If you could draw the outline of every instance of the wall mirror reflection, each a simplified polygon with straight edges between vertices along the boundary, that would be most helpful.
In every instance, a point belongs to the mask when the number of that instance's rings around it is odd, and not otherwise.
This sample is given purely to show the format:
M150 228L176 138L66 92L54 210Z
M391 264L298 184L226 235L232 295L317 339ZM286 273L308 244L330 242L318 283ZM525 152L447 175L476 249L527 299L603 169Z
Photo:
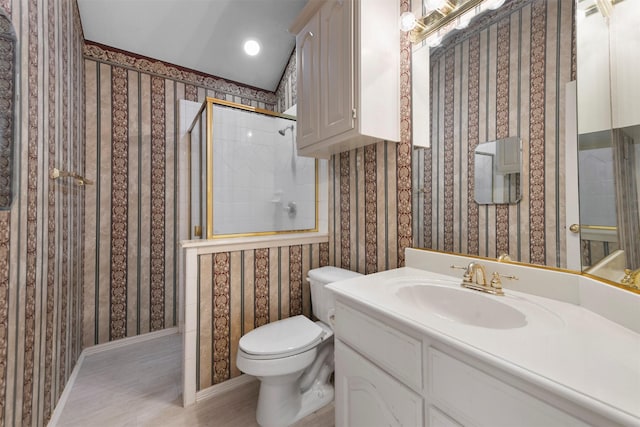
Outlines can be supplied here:
M192 238L211 238L234 237L308 231L316 231L318 226L318 165L315 159L297 156L295 146L296 122L294 117L207 97L190 130L191 156L191 228Z
M640 13L640 3L633 1L617 1L605 9L597 2L582 0L577 3L576 25L577 65L578 159L580 209L579 224L572 225L572 230L580 235L580 262L583 271L625 285L640 287L640 216L638 207L640 180L638 162L640 156L640 81L636 71L640 61L634 53L640 46L640 34L637 30L637 18Z
M519 202L522 196L521 187L521 141L517 136L498 140L485 142L476 146L474 153L474 193L475 201L479 204L506 204Z
M481 13L462 25L443 27L423 42L414 44L412 68L426 74L427 84L414 84L412 98L424 97L429 108L418 113L428 118L428 137L414 143L413 159L414 245L449 252L495 258L505 251L515 261L589 272L622 286L625 268L638 272L640 238L635 227L640 216L638 206L640 179L639 167L640 81L636 70L640 67L640 56L631 54L640 48L640 34L637 30L640 2L625 0L611 2L611 7L601 11L603 2L580 0L571 2L521 0L503 2L497 10L487 10L480 4ZM494 175L480 173L490 169L492 151L484 149L482 141L496 140L515 134L521 138L520 203L492 204ZM572 81L577 81L577 98L566 99ZM413 108L414 124L421 119ZM568 123L570 110L575 118ZM566 159L574 159L570 168Z

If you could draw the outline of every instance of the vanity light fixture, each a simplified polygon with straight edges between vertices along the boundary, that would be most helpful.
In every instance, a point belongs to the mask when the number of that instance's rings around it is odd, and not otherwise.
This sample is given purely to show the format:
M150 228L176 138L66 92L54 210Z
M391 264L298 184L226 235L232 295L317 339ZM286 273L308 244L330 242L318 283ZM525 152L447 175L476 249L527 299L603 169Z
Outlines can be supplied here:
M250 39L244 42L244 50L247 55L251 56L255 56L260 52L261 48L260 44L255 40L254 39Z
M613 7L618 3L622 2L624 0L578 0L577 5L577 10L581 17L585 17L589 16L598 12L605 18L609 18L613 11Z
M596 6L598 10L605 18L609 18L613 10L613 5L612 0L596 0Z
M430 46L437 46L449 30L465 28L473 18L484 11L497 9L504 4L506 0L423 0L423 9L425 13L424 17L418 18L411 12L404 12L400 18L400 29L405 32L409 32L409 37L412 43L418 43L425 41ZM595 0L604 2L609 0Z
M417 26L419 31L424 29L424 25L416 17L412 12L403 12L400 17L400 29L404 32L408 32L414 30Z
M424 0L423 2L425 8L427 12L430 12L442 9L443 8L447 5L448 1L446 0ZM451 6L449 5L449 7L453 7Z

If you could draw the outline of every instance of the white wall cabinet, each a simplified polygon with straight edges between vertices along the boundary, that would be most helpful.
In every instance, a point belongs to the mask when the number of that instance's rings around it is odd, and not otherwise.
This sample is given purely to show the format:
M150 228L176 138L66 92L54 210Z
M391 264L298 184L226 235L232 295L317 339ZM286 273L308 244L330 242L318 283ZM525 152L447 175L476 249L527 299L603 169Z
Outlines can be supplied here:
M610 425L611 423L572 402L543 390L447 345L432 337L387 318L378 311L372 312L338 295L335 330L336 344L335 349L336 427L413 426L447 427L466 426L564 426L585 427L589 425Z
M310 0L290 29L296 36L297 62L297 146L299 155L314 157L324 157L381 140L400 141L400 34L398 26L399 2L384 0Z
M640 4L636 1L618 2L614 7L610 16L607 20L598 12L591 14L578 13L576 19L577 66L578 72L577 84L578 108L578 133L583 134L615 128L621 128L640 124L640 83L637 77L637 71L640 66L640 58L636 53L640 47L640 31L638 31L638 16L640 12Z

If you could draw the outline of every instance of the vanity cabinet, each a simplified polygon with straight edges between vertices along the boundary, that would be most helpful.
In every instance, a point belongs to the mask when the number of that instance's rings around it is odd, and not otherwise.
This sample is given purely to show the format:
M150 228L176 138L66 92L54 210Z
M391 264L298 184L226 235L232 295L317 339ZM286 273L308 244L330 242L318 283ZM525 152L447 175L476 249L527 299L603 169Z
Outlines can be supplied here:
M335 344L336 366L336 422L338 426L370 426L385 425L418 426L423 425L423 398L338 340Z
M569 426L608 425L611 424L559 396L555 396L449 346L435 338L401 324L377 311L371 313L338 297L336 305L335 352L336 426L429 426L433 427L494 426Z
M328 157L332 154L348 150L380 140L400 141L400 109L400 33L398 28L399 2L384 0L310 0L289 30L296 35L297 69L297 146L299 155L314 157Z

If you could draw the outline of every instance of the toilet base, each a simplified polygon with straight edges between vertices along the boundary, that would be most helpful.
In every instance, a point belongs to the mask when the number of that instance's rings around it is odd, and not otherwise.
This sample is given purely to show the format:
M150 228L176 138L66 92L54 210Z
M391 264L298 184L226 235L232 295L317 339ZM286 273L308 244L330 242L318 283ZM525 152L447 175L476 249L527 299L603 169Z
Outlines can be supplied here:
M303 393L300 411L292 421L293 423L320 409L333 401L334 397L334 387L330 384L318 384L316 388L316 384L304 394Z
M263 427L283 427L292 424L323 407L333 401L334 397L334 387L328 383L323 383L316 381L310 389L301 394L298 387L291 389L288 387L283 388L282 385L277 386L277 391L273 386L264 382L261 382L256 417L259 425ZM291 385L297 385L296 381Z

